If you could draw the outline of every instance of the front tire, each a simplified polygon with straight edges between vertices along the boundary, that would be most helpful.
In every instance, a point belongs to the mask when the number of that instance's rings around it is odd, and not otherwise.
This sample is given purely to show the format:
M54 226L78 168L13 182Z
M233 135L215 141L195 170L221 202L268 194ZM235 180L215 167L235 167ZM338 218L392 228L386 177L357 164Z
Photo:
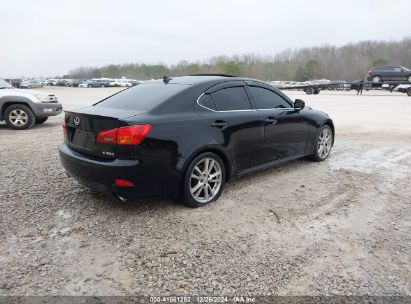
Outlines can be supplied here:
M35 121L35 117L31 109L25 105L19 104L15 104L8 107L4 113L5 119L6 124L11 128L18 130L29 129L34 125Z
M48 117L43 117L45 118L38 118L35 120L35 124L42 124L48 120Z
M314 152L311 156L311 160L318 162L323 161L328 158L329 154L330 154L334 139L333 131L329 125L324 125L319 129L315 144Z
M225 183L225 167L223 161L215 153L207 152L195 157L187 168L183 182L180 199L183 204L190 207L201 207L216 201L220 196L223 190Z

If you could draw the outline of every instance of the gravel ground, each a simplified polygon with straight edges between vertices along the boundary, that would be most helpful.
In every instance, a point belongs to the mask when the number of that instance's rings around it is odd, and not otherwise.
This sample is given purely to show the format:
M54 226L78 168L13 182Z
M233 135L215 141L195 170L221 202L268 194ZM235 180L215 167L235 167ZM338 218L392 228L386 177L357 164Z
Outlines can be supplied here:
M404 94L375 93L365 92L365 96L357 96L350 92L333 93L327 92L310 96L296 92L290 92L291 97L304 99L308 105L328 112L335 121L337 133L335 145L329 160L318 164L300 160L231 182L217 203L199 209L188 209L171 201L143 200L123 203L81 187L73 178L67 178L59 162L57 147L62 140L61 117L52 118L45 124L26 131L13 131L0 124L0 209L0 295L182 295L186 294L245 295L411 295L411 241L410 237L411 209L411 99ZM89 104L116 91L111 89L53 88L48 90L59 96L67 110Z

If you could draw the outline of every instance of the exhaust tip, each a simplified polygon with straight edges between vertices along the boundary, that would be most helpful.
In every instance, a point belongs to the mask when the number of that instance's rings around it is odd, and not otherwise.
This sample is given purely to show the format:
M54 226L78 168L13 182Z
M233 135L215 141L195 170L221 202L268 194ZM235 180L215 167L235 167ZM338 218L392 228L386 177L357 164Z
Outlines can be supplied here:
M115 194L115 196L118 200L122 202L126 202L127 200L127 199L119 195Z

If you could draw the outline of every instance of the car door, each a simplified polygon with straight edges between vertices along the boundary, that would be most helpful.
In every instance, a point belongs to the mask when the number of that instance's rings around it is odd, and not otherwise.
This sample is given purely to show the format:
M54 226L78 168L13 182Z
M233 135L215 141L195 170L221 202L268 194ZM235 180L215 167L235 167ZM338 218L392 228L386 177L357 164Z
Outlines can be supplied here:
M396 71L394 67L385 67L383 73L383 74L382 80L390 81L397 80L398 76L399 76L397 71Z
M393 80L396 80L401 81L406 79L405 74L403 69L399 67L393 67Z
M202 109L199 112L207 125L211 134L218 144L224 147L232 159L234 168L239 172L252 167L261 163L261 149L264 141L263 134L263 127L259 113L253 107L245 89L245 83L241 81L230 81L213 87L208 90L199 98L198 103Z
M279 92L277 92L269 86L262 86L259 84L249 82L248 89L255 105L260 113L264 127L264 146L266 161L274 161L299 156L304 154L308 138L308 123L306 117L293 108L293 104L288 98Z

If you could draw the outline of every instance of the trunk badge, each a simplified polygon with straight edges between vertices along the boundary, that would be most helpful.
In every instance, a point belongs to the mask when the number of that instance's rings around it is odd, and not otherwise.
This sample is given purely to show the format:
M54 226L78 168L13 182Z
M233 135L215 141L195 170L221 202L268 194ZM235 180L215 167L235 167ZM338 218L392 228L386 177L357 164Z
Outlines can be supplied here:
M80 119L77 115L76 117L74 117L73 121L76 126L78 126L80 123Z

